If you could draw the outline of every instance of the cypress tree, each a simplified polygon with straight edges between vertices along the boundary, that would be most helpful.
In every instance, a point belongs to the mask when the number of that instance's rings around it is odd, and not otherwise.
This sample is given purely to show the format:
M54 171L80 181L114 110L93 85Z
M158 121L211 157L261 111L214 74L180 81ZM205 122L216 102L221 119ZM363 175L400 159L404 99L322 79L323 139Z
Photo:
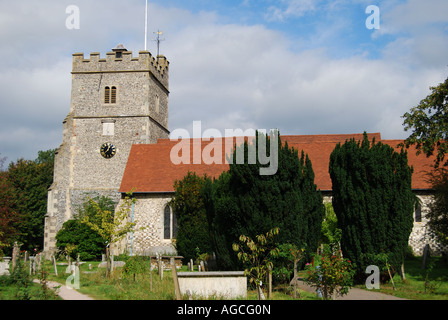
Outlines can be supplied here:
M370 142L365 134L361 143L352 139L343 145L339 143L331 154L329 170L332 181L333 197L333 205L338 221L338 226L342 231L341 246L344 256L356 264L358 277L362 275L368 265L384 266L386 261L397 271L403 264L408 241L413 225L413 210L415 199L411 187L412 168L407 165L407 153L402 150L398 153L391 146L380 143Z
M259 234L264 234L273 228L278 227L280 231L276 239L278 244L287 243L294 244L301 248L305 248L309 254L314 253L318 245L324 210L322 197L314 182L314 174L311 162L306 154L302 152L299 158L298 151L289 147L287 143L282 145L280 137L274 141L267 137L261 137L257 136L252 145L245 143L235 149L229 171L213 183L213 188L209 189L208 212L212 232L212 236L218 264L221 269L232 269L237 268L238 262L232 248L232 244L238 241L239 235L245 235L253 238ZM249 154L250 148L258 154L259 139L266 139L266 150L270 150L270 143L278 143L278 165L277 172L272 175L260 175L260 168L263 167L258 158L255 164L249 163ZM244 163L236 163L237 148L243 148L245 157Z

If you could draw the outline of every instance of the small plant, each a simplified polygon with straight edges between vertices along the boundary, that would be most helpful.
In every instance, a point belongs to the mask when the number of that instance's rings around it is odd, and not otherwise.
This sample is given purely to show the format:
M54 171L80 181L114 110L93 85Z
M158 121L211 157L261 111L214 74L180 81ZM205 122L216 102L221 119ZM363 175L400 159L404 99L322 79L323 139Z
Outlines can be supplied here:
M127 258L125 262L126 262L122 269L122 274L124 278L127 278L132 276L134 283L136 280L136 275L139 274L149 273L150 271L150 267L145 257L137 256L134 256Z
M262 234L256 236L256 241L245 235L241 235L239 239L241 243L233 243L233 250L238 253L238 259L247 264L249 267L245 269L245 275L248 276L251 283L256 283L258 299L260 300L263 298L263 294L261 290L262 281L266 278L267 270L274 268L271 259L278 255L279 249L274 244L273 240L274 236L278 234L280 228L273 228L264 235Z
M436 291L440 285L440 284L435 281L431 281L429 278L429 275L432 270L434 267L434 261L431 259L429 259L429 260L426 267L426 272L424 284L425 293L429 293L434 294L436 293Z
M324 299L326 300L330 299L336 293L340 295L346 295L353 284L353 278L355 271L350 260L343 258L340 251L334 252L331 247L326 245L321 256L316 259L314 264L307 263L306 267L307 275L304 280L309 285L315 287L321 291Z

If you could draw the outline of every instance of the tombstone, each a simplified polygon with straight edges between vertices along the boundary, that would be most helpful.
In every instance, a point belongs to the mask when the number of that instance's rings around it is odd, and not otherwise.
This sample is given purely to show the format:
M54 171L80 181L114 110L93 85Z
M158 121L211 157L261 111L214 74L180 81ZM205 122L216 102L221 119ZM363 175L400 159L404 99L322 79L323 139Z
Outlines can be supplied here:
M9 262L0 262L0 276L5 275L10 275L9 268Z
M42 255L40 253L35 256L35 271L40 271L41 269Z
M194 271L194 266L193 259L190 259L190 265L191 269L189 270Z
M35 256L30 256L29 259L29 273L30 275L35 274Z
M102 254L102 262L105 262L106 260L106 255L104 254Z
M426 244L423 251L422 262L422 269L426 269L428 263L430 258L430 248L429 244Z
M11 270L12 272L15 268L17 261L18 257L19 259L20 249L17 242L14 242L12 257L12 266Z

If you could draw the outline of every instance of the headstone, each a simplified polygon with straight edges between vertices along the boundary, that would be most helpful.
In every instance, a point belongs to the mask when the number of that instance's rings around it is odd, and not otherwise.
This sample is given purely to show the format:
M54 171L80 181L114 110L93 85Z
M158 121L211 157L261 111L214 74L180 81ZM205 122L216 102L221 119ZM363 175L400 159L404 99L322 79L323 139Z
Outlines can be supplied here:
M190 265L191 269L189 270L193 271L194 269L193 259L190 259Z
M29 259L29 274L31 275L35 273L35 258L34 256L30 256Z
M20 249L17 242L14 242L12 257L12 271L14 270L17 262L18 257L19 259Z
M426 244L423 251L422 262L422 269L426 269L427 265L429 261L430 255L430 248L429 244Z
M9 270L9 262L0 262L0 276L5 275L10 275Z

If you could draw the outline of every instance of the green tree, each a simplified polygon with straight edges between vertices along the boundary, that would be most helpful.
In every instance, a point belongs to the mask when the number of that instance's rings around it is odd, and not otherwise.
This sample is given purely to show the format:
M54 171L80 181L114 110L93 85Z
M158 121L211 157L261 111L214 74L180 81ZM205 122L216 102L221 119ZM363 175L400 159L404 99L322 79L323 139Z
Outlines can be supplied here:
M337 217L338 226L342 231L341 246L344 256L356 264L358 276L364 275L365 268L369 265L381 265L380 255L386 255L390 264L397 270L402 266L413 225L413 210L416 199L412 192L411 185L412 170L407 163L407 153L403 150L399 153L389 146L381 143L369 142L366 133L361 143L352 139L336 146L330 157L330 165L329 170L332 181L333 199L332 203Z
M93 231L90 227L83 223L81 223L79 219L73 219L65 222L59 231L56 236L56 245L60 251L65 251L66 247L72 244L76 244L76 248L72 252L71 256L74 260L79 254L80 260L92 260L100 258L102 253L104 253L105 244L103 239L97 232Z
M55 150L49 150L47 151L39 151L37 159L33 161L21 159L14 163L10 163L7 173L7 178L14 190L12 205L9 209L17 213L19 221L13 226L20 232L16 240L23 243L22 249L28 250L41 249L43 246L44 218L47 212L47 195L48 189L53 181L54 157Z
M8 251L9 255L11 250L11 245L18 236L20 231L16 228L19 226L19 216L15 208L15 197L14 197L16 193L14 188L10 181L8 180L8 176L7 172L0 171L0 257Z
M434 201L431 202L429 206L429 211L426 216L428 220L428 225L430 229L440 243L444 245L448 245L448 170L444 168L441 168L435 172L431 178L434 191Z
M422 100L418 106L411 108L410 112L406 112L403 116L404 120L404 131L412 130L411 135L405 140L404 144L407 148L411 145L416 145L418 155L422 152L428 156L436 154L435 166L438 167L444 159L448 149L448 77L444 82L434 87L430 87L432 93ZM447 161L442 164L447 165Z
M211 253L212 249L211 245L208 225L202 193L205 182L208 178L206 176L201 177L189 171L186 176L180 181L175 181L174 186L175 193L173 198L170 203L177 217L178 227L175 246L179 255L183 256L185 261L196 258L197 253L195 248L199 248L200 252L205 253Z
M325 203L325 217L322 223L321 236L321 241L323 244L334 245L338 245L341 239L342 234L342 230L337 227L337 217L334 211L333 207L331 203Z
M302 152L299 158L298 151L289 147L287 143L283 145L280 138L271 140L271 137L257 135L256 139L250 146L247 142L235 148L233 155L233 159L228 172L222 174L219 179L205 186L204 196L211 233L213 246L216 253L218 266L222 269L238 269L239 263L232 249L232 244L236 242L242 234L252 238L259 234L264 234L273 228L278 227L281 231L276 240L278 244L290 243L309 252L315 251L318 244L324 211L321 195L314 183L314 174L311 163L307 155ZM260 175L260 168L267 167L261 163L259 156L254 163L250 163L250 150L258 155L263 138L266 143L266 150L271 150L271 143L278 143L277 173L270 175ZM244 163L238 162L237 154L244 154Z
M125 237L129 232L133 231L137 221L129 222L129 214L133 204L135 204L136 200L132 195L132 193L128 193L117 210L115 210L99 205L101 204L88 196L88 206L93 211L89 214L86 214L82 216L80 221L99 234L105 244L107 267L106 277L109 277L110 263L109 259L110 247Z

